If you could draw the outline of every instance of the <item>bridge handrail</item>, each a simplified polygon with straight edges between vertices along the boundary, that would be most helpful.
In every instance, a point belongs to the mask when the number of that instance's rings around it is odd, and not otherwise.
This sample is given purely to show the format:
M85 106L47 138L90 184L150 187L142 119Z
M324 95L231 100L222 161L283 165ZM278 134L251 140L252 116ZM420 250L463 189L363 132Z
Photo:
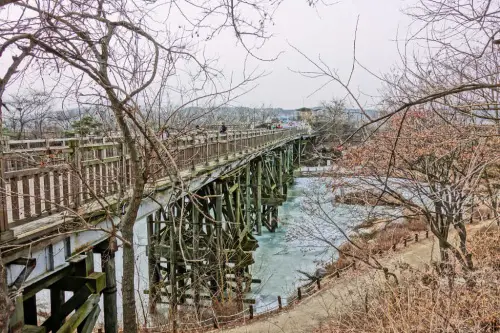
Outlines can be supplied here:
M0 165L2 172L0 191L4 194L0 201L0 207L5 213L0 215L0 232L61 211L67 208L76 209L98 197L112 196L123 189L127 189L132 183L129 157L125 144L120 136L105 137L61 138L37 140L12 140L3 143L0 158ZM290 129L230 131L224 134L213 131L206 131L177 137L172 135L164 140L170 148L179 170L193 170L215 161L228 160L233 157L261 149L268 145L303 134L306 130L295 128ZM156 158L148 160L152 182L166 179L169 171L164 168Z

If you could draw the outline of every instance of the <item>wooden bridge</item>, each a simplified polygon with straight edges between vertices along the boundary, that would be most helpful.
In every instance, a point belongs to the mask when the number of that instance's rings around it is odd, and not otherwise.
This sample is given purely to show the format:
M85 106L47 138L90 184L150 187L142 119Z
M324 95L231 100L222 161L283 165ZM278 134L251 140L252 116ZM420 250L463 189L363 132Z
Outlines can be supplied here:
M104 301L104 327L106 332L117 332L116 283L114 258L118 243L112 233L119 227L121 212L132 182L129 157L120 137L2 141L0 156L0 244L2 259L6 267L9 292L16 309L9 323L11 331L56 332L91 332L99 316L101 293ZM175 179L153 158L147 161L151 176L143 202L139 210L138 220L146 217L149 243L148 252L149 278L149 309L154 314L157 303L168 303L172 306L189 305L197 312L214 297L221 298L233 293L239 295L250 289L253 280L248 268L253 262L252 252L258 245L253 235L262 233L263 226L271 232L277 227L278 206L286 200L287 186L293 182L293 169L300 165L300 158L310 134L298 129L237 131L224 134L208 132L165 139L179 170L180 179ZM38 320L37 293L44 289L50 289L50 311L44 320ZM94 253L101 254L102 272L94 272ZM65 291L74 292L69 299L65 300Z

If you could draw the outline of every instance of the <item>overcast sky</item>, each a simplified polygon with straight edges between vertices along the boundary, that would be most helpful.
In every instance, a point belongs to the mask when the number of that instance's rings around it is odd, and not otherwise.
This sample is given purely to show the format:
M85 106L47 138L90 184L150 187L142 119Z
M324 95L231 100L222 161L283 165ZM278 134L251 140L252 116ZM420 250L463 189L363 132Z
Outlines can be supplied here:
M376 1L372 0L341 0L338 4L327 6L319 4L316 9L308 6L305 0L289 0L283 2L275 15L275 24L272 28L273 38L268 41L263 50L256 52L259 56L270 57L284 51L277 61L266 63L258 62L258 67L270 74L259 80L258 87L239 99L237 104L248 106L259 106L263 104L267 106L287 108L296 108L302 106L315 106L334 97L344 97L345 91L336 84L331 84L321 91L310 96L323 82L302 77L288 68L306 70L310 67L305 59L290 47L288 42L317 60L319 54L330 67L337 69L346 79L352 65L353 39L357 18L359 14L359 22L357 44L357 57L360 62L372 71L379 74L387 71L399 59L395 40L398 34L400 39L405 36L410 20L401 12L409 5L409 1L393 0ZM211 51L217 53L226 71L238 71L241 67L245 52L241 47L237 47L233 37L225 36L210 45ZM381 82L360 68L357 68L351 86L356 91L376 97ZM368 105L373 103L373 97L361 95L361 99Z
M353 54L353 42L357 19L359 15L356 52L358 60L371 71L377 74L386 73L398 60L396 37L402 38L406 36L410 20L401 12L416 0L340 0L335 4L327 5L319 3L316 7L309 7L306 0L284 0L274 15L274 25L268 29L272 36L261 49L253 51L260 57L270 59L280 55L276 61L264 62L252 59L246 63L246 69L258 69L267 73L265 77L258 79L256 88L231 103L235 106L297 108L304 106L318 106L322 102L344 97L347 92L337 84L332 83L320 91L313 94L323 84L325 80L305 78L291 70L311 70L311 65L289 45L296 47L313 59L318 59L318 55L333 69L337 70L343 79L347 79L352 66ZM227 78L233 73L237 81L243 70L247 54L244 48L239 45L231 29L226 29L214 39L202 45L208 56L219 58L218 67L222 66ZM359 94L359 99L369 108L376 104L379 90L381 86L380 81L358 66L351 82L350 88ZM9 93L14 95L19 87L39 89L48 81L37 73L25 80L17 82L10 87ZM165 17L163 10L155 14L173 28L177 27L176 17ZM11 57L0 57L0 72L5 65ZM179 97L173 94L166 99L172 98L172 104L179 104ZM57 83L59 89L65 86ZM350 101L347 106L355 105ZM72 107L75 102L69 102Z

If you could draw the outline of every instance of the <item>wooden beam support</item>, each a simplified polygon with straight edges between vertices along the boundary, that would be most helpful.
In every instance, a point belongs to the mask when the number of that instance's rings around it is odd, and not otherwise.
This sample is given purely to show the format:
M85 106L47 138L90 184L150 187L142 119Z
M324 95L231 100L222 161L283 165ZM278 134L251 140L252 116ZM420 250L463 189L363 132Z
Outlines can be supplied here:
M106 286L106 278L105 273L95 272L86 277L74 276L68 276L64 277L57 282L52 287L56 289L68 291L77 291L85 285L93 293L99 293L103 291Z
M235 191L239 188L239 183L236 183L232 185L229 189L229 193L233 193Z
M46 319L42 326L46 327L48 331L52 331L55 332L55 327L74 310L79 309L88 299L92 292L85 286L84 286L72 296L69 300L64 303L56 313L51 313L50 317ZM92 295L97 296L97 300L99 300L99 295ZM63 326L67 324L67 321Z
M77 262L72 262L75 266L75 275L78 276L86 276L94 272L94 264L93 251L90 249L85 252L85 255L81 256Z
M84 303L66 322L60 329L55 332L60 333L72 333L77 330L79 325L84 322L85 319L93 312L95 307L98 306L99 298L100 300L100 295L91 295Z
M82 324L78 327L78 332L81 333L92 333L94 330L95 323L97 322L101 309L100 310L99 304L96 304Z
M49 276L34 283L28 286L24 289L23 296L24 300L28 299L35 295L39 290L46 289L64 277L70 275L74 271L74 267L70 265L56 272L50 272Z

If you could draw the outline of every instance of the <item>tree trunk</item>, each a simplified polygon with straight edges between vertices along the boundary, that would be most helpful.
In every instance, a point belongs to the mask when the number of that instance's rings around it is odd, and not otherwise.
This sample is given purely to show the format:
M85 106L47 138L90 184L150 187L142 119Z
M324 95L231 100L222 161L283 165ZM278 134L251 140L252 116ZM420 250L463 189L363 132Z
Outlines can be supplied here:
M123 333L133 333L137 332L137 327L136 310L134 281L135 275L135 253L133 243L133 224L124 226L122 233L125 240L131 243L131 245L124 245L123 250L123 255L122 259L123 263L122 291L123 325Z
M462 222L458 222L455 226L456 229L458 233L460 241L460 251L463 258L463 260L460 260L460 258L458 258L462 265L464 270L472 270L473 268L472 255L468 252L466 243L467 241L467 234L465 226Z
M124 138L125 144L128 150L130 157L129 161L130 165L130 172L132 180L132 194L125 215L121 221L121 228L123 237L129 244L124 244L122 261L123 265L122 290L123 328L123 333L136 333L138 330L137 324L135 294L135 262L134 239L134 226L142 199L146 180L146 173L143 169L141 158L138 150L138 146L133 138L129 127L124 118L123 112L121 108L121 104L118 103L114 110L117 121ZM111 100L117 102L112 91L108 94L112 97Z

